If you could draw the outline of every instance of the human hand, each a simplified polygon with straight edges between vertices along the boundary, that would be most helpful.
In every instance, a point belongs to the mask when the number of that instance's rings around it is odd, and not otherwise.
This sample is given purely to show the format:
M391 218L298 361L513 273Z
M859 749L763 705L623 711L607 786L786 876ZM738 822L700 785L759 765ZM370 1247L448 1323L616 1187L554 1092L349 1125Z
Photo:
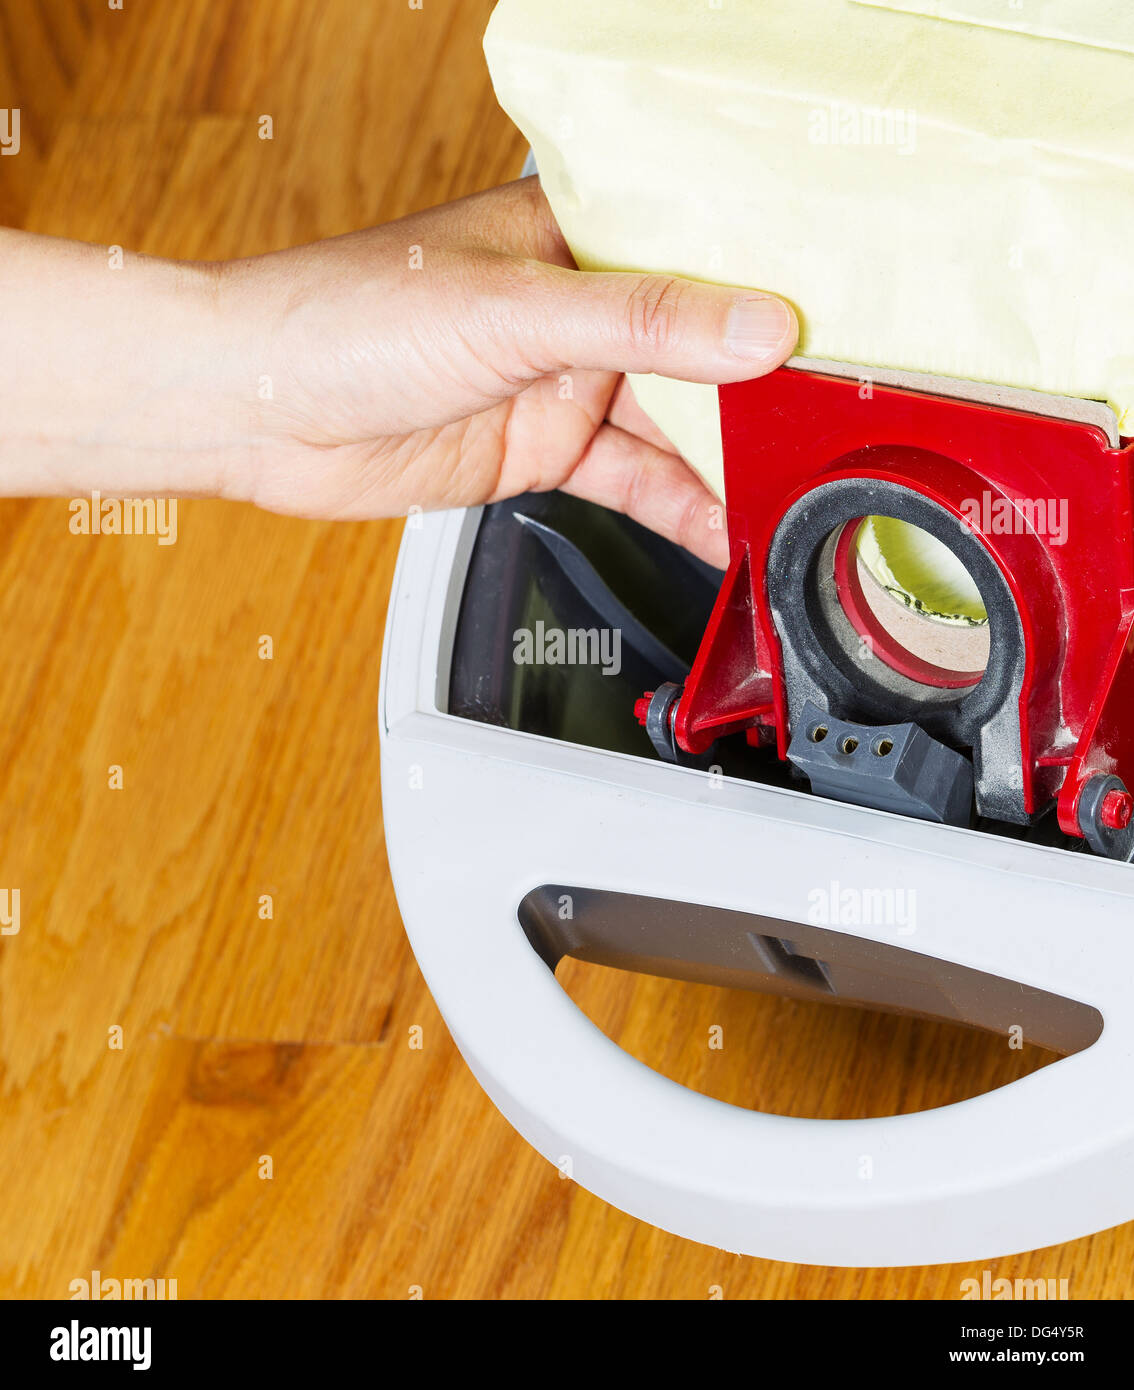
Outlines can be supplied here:
M490 502L532 490L559 488L626 513L721 566L728 561L725 535L712 521L717 501L635 402L623 373L646 372L718 385L773 371L792 353L799 329L791 307L771 296L656 275L579 273L536 179L528 179L365 232L242 261L216 264L170 262L0 230L0 354L5 362L4 412L0 412L0 491L5 495L219 496L316 518L366 519Z
M536 178L528 179L372 230L224 267L221 292L229 318L248 326L237 359L247 361L246 380L268 379L273 397L258 410L248 475L236 481L250 500L273 511L354 519L490 502L532 490L558 488L626 513L721 566L727 563L727 539L709 520L717 501L636 403L623 372L646 372L714 384L752 378L782 365L799 336L795 313L780 299L662 276L578 273Z

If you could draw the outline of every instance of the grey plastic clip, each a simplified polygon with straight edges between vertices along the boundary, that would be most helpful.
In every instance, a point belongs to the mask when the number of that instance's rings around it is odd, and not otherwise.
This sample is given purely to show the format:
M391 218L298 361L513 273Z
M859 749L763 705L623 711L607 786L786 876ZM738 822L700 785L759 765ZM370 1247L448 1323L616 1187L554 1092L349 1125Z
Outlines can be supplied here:
M1111 792L1127 792L1126 784L1116 776L1097 774L1088 781L1080 796L1078 815L1080 827L1091 848L1096 854L1127 863L1134 861L1134 820L1122 827L1105 825L1102 806Z
M810 701L806 703L795 729L787 757L808 778L815 793L841 801L941 823L968 826L970 819L974 788L973 766L962 754L937 741L914 723L880 727L867 727L835 719Z

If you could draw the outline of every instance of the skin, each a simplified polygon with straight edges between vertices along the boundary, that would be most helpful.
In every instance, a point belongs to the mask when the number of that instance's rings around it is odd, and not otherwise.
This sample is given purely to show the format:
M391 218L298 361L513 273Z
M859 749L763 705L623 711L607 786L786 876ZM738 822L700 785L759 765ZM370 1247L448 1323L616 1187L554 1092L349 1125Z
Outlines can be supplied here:
M578 272L536 179L528 179L358 234L242 261L214 264L178 263L127 255L115 269L106 249L0 230L0 347L5 365L0 431L0 492L7 496L150 495L210 496L250 502L273 511L322 519L366 519L501 500L529 490L560 489L622 511L718 564L728 560L717 501L637 405L623 374L644 371L712 385L748 379L778 368L795 350L799 326L790 306L771 295L653 275Z

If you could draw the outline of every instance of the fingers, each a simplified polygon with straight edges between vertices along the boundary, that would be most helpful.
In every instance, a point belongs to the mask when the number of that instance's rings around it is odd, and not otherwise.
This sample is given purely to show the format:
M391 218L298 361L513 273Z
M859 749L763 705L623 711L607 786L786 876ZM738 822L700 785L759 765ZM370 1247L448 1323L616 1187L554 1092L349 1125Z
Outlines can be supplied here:
M426 263L435 273L418 281L431 335L450 333L457 351L476 343L479 367L489 366L512 394L540 376L572 370L656 374L692 382L718 384L747 380L775 370L794 353L800 325L793 307L780 297L757 290L714 285L670 275L578 271L537 177L506 185L408 219L427 250Z
M616 273L583 273L555 267L530 267L518 275L507 323L516 345L534 374L574 368L656 374L693 382L721 384L762 376L782 365L793 354L800 331L795 311L784 299L758 292L710 285L671 276Z
M723 506L681 459L613 425L603 424L561 490L625 514L641 524L678 543L719 568L726 568L729 558Z

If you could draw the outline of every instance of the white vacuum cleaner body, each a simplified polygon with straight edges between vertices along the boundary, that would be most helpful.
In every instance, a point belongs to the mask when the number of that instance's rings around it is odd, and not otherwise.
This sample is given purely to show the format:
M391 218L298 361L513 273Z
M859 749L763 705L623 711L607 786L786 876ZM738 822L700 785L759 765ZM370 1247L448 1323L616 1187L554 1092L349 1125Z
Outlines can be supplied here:
M589 1191L657 1227L737 1253L822 1265L899 1265L982 1260L1072 1239L1134 1218L1134 1108L1127 1102L1134 1059L1134 869L1063 835L1051 817L1029 825L964 828L826 798L769 749L723 740L703 766L666 762L631 716L635 695L689 670L722 577L624 519L554 493L475 510L415 519L406 530L390 607L379 709L386 835L395 889L417 960L463 1056L494 1103L528 1141ZM628 1056L588 1020L557 983L553 969L564 955L650 973L961 1021L1061 1052L1062 1059L988 1094L922 1113L855 1121L796 1119L748 1111L696 1094Z

